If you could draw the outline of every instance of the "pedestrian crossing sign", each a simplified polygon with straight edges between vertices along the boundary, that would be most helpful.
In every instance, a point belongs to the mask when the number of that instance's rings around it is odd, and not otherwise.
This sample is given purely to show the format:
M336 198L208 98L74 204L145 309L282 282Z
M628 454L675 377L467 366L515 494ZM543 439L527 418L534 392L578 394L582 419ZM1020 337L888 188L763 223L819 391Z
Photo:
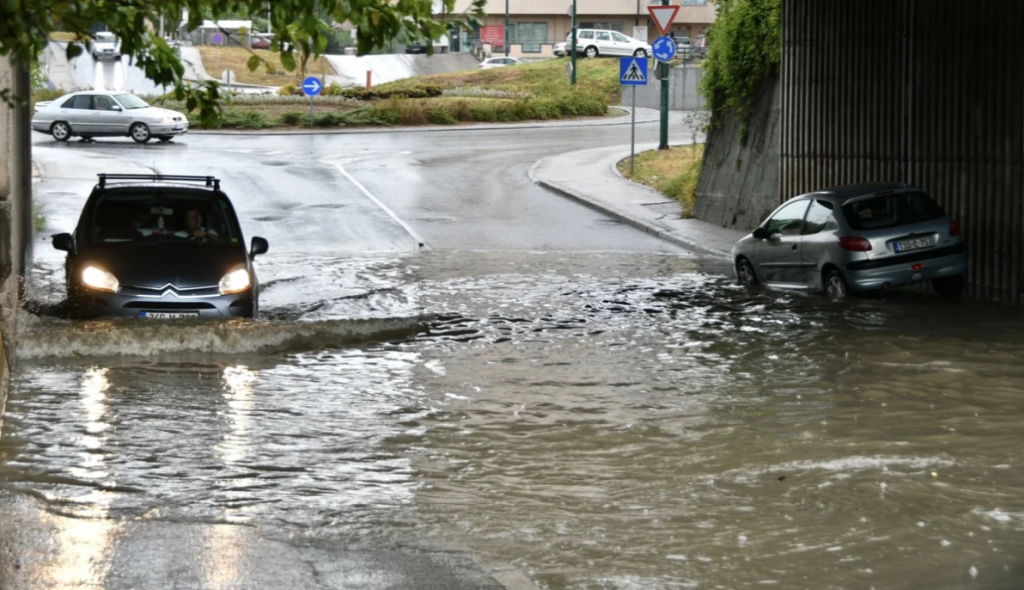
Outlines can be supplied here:
M625 86L641 86L647 84L648 72L648 60L644 57L638 57L633 56L620 58L620 85Z

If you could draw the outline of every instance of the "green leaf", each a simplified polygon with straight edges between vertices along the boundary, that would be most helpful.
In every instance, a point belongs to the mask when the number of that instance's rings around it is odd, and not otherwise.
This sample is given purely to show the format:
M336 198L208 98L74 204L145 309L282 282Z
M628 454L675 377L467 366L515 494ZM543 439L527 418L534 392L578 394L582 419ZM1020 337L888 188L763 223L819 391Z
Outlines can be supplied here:
M262 62L261 58L258 55L254 54L248 58L247 62L247 66L250 72L254 72L258 68Z
M81 46L75 43L68 43L66 50L66 56L69 61L82 54L83 50Z
M296 64L294 56L289 50L288 52L282 52L280 55L281 62L284 68L288 71L294 71L296 68Z

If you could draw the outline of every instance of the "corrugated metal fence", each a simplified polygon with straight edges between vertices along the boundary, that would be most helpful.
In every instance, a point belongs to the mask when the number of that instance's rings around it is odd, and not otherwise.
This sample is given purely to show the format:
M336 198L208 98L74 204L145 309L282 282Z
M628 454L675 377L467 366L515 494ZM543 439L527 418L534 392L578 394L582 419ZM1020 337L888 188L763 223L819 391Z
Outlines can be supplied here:
M1024 0L783 0L782 126L780 187L782 199L823 187L865 181L903 181L924 188L961 222L971 251L970 294L975 297L1024 304L1024 67Z

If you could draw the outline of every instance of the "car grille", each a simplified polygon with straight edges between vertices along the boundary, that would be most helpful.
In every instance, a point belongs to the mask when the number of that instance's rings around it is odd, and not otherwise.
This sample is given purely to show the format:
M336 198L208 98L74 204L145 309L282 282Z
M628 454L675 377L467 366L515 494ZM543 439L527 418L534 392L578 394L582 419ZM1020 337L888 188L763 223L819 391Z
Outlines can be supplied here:
M125 304L123 307L133 309L160 310L189 310L216 309L213 304L205 302L157 302L133 301Z

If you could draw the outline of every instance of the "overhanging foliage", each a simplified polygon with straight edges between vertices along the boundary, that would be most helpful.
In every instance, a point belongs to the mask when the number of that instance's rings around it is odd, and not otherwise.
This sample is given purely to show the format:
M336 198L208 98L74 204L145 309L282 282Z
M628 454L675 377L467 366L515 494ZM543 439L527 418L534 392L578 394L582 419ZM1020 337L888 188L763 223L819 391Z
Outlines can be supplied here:
M733 109L739 116L745 130L760 91L767 77L778 74L781 60L781 0L713 0L718 6L718 14L714 25L708 36L710 45L700 89L710 109L716 116Z
M155 83L174 87L175 98L185 102L189 111L198 109L203 120L215 120L219 101L219 83L212 81L193 86L186 85L182 77L184 69L174 48L154 33L161 16L166 22L179 23L187 10L189 31L197 29L205 18L220 19L240 14L266 15L269 6L271 24L275 32L273 49L281 51L281 62L289 71L304 66L309 57L323 55L333 32L319 15L328 15L336 22L350 22L358 27L358 50L361 55L401 34L414 38L437 40L446 33L449 26L469 26L480 23L485 0L475 0L464 15L452 15L456 0L440 0L445 14L451 16L446 22L435 21L431 7L439 0L245 0L6 0L0 3L0 56L12 56L22 65L29 66L49 41L50 33L60 31L76 34L84 38L95 23L102 23L120 38L122 52ZM68 59L81 55L86 42L70 42L67 46ZM263 61L254 54L247 63L251 71L261 66ZM0 89L0 97L8 101L13 100L9 89Z

